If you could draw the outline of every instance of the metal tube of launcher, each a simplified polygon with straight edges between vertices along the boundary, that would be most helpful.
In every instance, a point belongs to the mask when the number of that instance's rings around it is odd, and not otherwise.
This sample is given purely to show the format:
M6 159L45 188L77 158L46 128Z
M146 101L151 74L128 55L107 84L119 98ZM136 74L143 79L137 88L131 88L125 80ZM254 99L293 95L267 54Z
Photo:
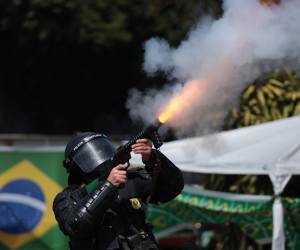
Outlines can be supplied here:
M113 165L119 164L122 163L129 162L130 157L130 153L132 149L131 146L136 143L136 140L144 138L148 138L152 141L155 148L159 148L162 144L162 141L157 131L158 129L162 124L162 123L157 120L145 128L125 144L119 147L116 152L112 159Z
M140 132L124 145L122 146L126 149L130 151L131 151L131 147L138 139L147 138L153 140L152 135L156 133L160 126L164 124L159 121L160 120L155 120L155 121L145 128ZM156 148L162 146L160 145L154 145ZM155 141L152 142L155 144Z

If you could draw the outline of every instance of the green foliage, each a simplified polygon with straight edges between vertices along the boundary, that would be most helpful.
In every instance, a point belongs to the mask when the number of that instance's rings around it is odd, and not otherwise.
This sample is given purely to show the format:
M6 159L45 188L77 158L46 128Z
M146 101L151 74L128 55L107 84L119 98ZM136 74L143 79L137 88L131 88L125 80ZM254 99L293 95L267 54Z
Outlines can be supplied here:
M100 130L104 132L121 134L130 133L133 126L128 115L125 105L128 89L133 87L146 88L154 86L159 87L165 83L164 77L158 76L151 78L146 76L142 69L144 53L143 45L146 40L153 36L167 39L173 45L177 45L187 34L190 29L204 13L220 13L220 0L161 1L155 0L51 0L0 0L0 61L1 69L0 80L2 88L0 94L1 105L0 110L2 121L0 127L2 132L61 133L69 133L82 130ZM74 104L73 100L82 100Z
M30 0L26 1L18 0L4 2L0 5L1 11L1 31L4 32L14 33L23 40L31 40L43 41L47 40L76 42L93 40L93 42L101 45L115 41L128 41L130 38L130 33L125 29L126 21L126 15L120 10L126 6L123 0L99 1L61 0Z
M18 0L8 1L9 0L0 2L0 32L6 32L19 37L23 42L28 41L43 41L48 40L73 42L78 43L87 41L97 45L104 45L110 47L116 43L125 43L132 42L134 38L145 39L154 35L163 37L171 41L180 41L185 35L190 28L195 23L205 10L209 9L213 12L218 12L220 8L220 1L204 1L200 3L196 0L161 1L155 0L142 1L132 0L96 0L92 1L68 0Z
M289 117L291 116L300 114L300 80L296 78L295 74L289 70L276 71L266 78L258 80L247 87L242 94L241 99L240 106L232 109L229 118L227 125L227 129L253 125L275 120Z

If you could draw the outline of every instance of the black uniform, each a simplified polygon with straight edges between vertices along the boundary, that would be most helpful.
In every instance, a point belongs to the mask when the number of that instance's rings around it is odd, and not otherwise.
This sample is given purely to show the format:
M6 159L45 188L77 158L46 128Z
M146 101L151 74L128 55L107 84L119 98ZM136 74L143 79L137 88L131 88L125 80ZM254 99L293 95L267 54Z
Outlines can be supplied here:
M145 211L147 203L167 202L176 197L181 191L183 187L183 179L181 171L168 159L160 152L153 149L150 160L145 163L145 168L133 170L128 170L127 174L128 180L123 187L117 188L107 181L101 179L97 186L92 192L88 193L85 186L71 185L69 186L56 196L53 205L53 209L60 228L64 234L68 235L70 239L70 249L75 250L106 250L110 249L137 250L142 250L159 249L152 233L151 226L145 223Z

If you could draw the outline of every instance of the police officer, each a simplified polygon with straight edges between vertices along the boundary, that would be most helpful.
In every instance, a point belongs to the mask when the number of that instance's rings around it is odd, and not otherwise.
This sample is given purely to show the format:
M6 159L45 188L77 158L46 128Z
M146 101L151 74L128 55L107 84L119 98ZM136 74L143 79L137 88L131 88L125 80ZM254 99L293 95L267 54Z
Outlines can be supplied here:
M160 151L153 149L150 139L138 139L132 147L134 153L140 154L145 165L143 168L128 168L124 165L110 166L115 150L107 136L90 132L86 132L73 137L66 147L64 165L68 172L68 187L57 195L53 203L53 210L57 221L62 232L69 237L70 249L75 250L155 250L159 249L151 230L151 226L146 223L145 211L147 203L167 202L176 197L181 191L183 187L183 177L181 171L165 156ZM96 178L96 185L91 188L92 183Z

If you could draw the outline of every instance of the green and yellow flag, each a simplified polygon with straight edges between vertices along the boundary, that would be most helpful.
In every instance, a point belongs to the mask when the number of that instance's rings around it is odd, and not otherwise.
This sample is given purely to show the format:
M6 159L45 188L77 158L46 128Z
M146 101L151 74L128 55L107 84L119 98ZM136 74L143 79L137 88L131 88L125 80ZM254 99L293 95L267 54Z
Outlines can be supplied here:
M52 203L56 194L62 190L66 183L66 175L61 163L63 156L62 152L0 152L0 245L0 249L40 250L45 249L68 249L68 240L60 231L58 227L52 211Z

